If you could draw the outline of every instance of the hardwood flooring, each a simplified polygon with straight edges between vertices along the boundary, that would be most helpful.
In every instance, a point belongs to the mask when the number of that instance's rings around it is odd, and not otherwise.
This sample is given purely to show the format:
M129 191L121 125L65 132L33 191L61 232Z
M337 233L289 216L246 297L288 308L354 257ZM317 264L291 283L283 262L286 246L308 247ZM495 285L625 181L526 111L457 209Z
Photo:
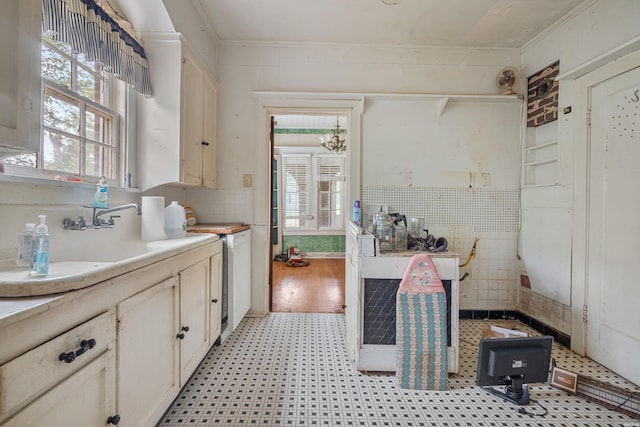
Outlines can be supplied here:
M292 267L281 261L272 261L272 312L317 313L344 313L345 283L345 259L330 259L310 258L308 266L300 267Z

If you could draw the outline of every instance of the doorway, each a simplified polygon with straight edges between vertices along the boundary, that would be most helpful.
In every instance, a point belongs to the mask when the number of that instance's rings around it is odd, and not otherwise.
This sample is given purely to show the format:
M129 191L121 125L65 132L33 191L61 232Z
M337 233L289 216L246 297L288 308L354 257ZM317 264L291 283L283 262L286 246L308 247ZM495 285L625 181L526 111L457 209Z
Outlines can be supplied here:
M348 115L339 111L323 111L293 110L272 115L272 127L270 140L272 157L271 162L272 191L271 204L271 241L272 257L270 265L270 310L278 312L344 313L345 240L345 225L350 211L347 207L347 180L348 174L346 150L328 150L320 146L332 139L346 142L348 129ZM294 248L296 258L290 259L290 248ZM293 263L299 257L302 263Z

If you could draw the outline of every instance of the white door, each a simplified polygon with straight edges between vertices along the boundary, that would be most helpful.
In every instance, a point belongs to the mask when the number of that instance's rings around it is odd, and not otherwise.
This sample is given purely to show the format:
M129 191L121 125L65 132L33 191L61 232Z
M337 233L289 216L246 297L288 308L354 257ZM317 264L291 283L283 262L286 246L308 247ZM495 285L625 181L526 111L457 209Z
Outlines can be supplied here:
M635 383L640 385L640 287L635 269L640 259L640 226L638 221L640 209L640 191L637 186L640 181L640 68L636 68L612 78L592 88L590 100L591 116L589 174L587 302L588 310L587 333L587 355Z

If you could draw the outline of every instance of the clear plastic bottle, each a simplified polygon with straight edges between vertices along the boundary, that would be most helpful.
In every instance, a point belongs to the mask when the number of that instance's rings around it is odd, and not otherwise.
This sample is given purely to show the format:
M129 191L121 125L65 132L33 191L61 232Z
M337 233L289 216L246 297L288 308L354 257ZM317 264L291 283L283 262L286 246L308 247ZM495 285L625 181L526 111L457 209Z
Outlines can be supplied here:
M16 258L16 265L23 267L29 267L31 262L32 257L33 239L35 232L35 223L26 223L23 231L18 233L18 250Z
M46 215L39 215L40 223L39 225L35 227L35 233L33 239L32 257L31 261L30 272L31 276L45 276L48 274L49 264L49 252L50 238L48 232L48 228L45 223L46 219Z
M172 201L165 209L165 232L168 238L176 238L185 237L187 226L185 210L183 206L179 205L177 201Z

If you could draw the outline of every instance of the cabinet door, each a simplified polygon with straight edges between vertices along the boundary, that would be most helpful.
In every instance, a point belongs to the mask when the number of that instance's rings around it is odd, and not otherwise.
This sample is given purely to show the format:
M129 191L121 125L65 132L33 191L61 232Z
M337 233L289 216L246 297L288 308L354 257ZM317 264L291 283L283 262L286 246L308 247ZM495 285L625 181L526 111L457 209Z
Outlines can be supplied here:
M217 114L217 91L215 82L205 71L204 75L203 90L204 95L203 104L203 139L204 143L202 153L202 186L209 188L216 188L216 166L217 146L216 142Z
M40 62L41 2L36 0L8 0L2 2L2 13L0 13L0 70L0 153L24 151L34 152L39 150L40 114Z
M181 158L182 182L186 184L202 185L202 169L203 161L202 157L203 147L203 103L204 96L203 85L204 72L197 61L185 46L183 58L182 73L181 118Z
M2 425L6 427L52 427L75 426L105 426L109 417L115 416L115 364L114 351L108 350L102 355L43 395ZM126 422L121 425L131 425Z
M207 323L209 318L209 258L196 264L180 272L180 327L177 333L180 337L180 386L183 386L205 356L209 348L208 329Z
M210 258L211 269L210 278L210 318L209 337L211 346L220 336L221 330L221 320L222 290L221 284L222 276L222 253L218 253Z
M118 329L118 363L117 382L118 409L124 426L143 426L154 425L174 399L180 389L178 375L178 348L176 334L178 327L178 277L172 277L121 302L117 307Z

